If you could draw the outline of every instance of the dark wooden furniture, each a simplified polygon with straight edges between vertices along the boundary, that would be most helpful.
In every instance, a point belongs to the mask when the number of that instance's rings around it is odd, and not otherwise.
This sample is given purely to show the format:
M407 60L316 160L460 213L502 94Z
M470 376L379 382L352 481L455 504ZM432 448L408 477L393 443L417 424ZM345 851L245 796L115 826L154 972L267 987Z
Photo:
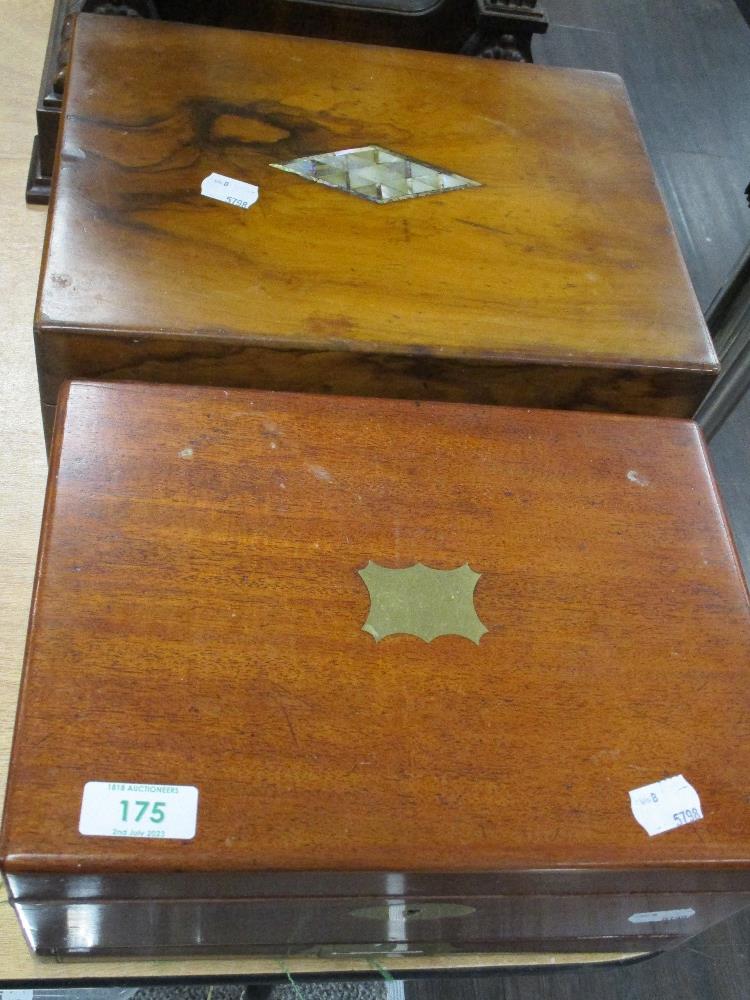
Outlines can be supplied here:
M465 60L455 56L137 20L79 15L56 189L50 209L35 325L42 402L49 431L59 386L68 377L99 377L508 404L691 415L714 377L717 362L620 81L612 75ZM296 158L373 144L470 179L475 186L379 205L275 168ZM260 186L260 200L247 211L201 196L202 181L214 172Z
M37 127L27 188L27 201L44 204L48 201L74 17L81 12L136 17L308 35L433 50L458 52L489 58L530 61L532 35L546 31L548 23L536 0L251 0L56 0L37 106Z
M706 319L722 363L722 376L715 382L696 415L706 438L710 440L721 428L750 388L750 248L748 246L730 277L709 306Z
M750 901L750 822L747 664L750 660L750 606L698 429L692 422L625 416L136 384L75 383L61 398L2 836L3 872L31 946L45 953L347 950L369 953L459 949L653 950L694 933ZM428 642L410 633L375 638L362 627L376 619L361 572L372 562L392 569L469 567L478 576L472 606L482 626L468 638L451 629ZM195 787L199 793L196 834L191 840L79 834L83 787L90 781ZM631 815L629 791L682 773L700 795L704 819L650 837Z

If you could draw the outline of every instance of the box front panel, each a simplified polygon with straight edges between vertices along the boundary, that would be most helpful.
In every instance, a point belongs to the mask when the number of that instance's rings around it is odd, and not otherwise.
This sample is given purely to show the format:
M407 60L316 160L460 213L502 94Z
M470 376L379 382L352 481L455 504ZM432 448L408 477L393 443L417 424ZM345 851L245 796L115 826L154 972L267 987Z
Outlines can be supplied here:
M686 418L692 416L713 382L714 373L691 368L605 365L588 366L559 361L540 362L452 359L429 353L412 354L329 349L282 349L222 340L217 336L188 339L169 334L144 337L98 336L92 333L41 329L34 335L46 437L50 440L58 394L65 381L83 378L260 389L342 395L613 412Z
M251 900L179 900L20 903L15 906L30 945L39 953L63 955L205 953L218 952L295 954L326 949L365 954L414 954L447 951L638 951L659 949L697 933L750 902L749 894L667 894L646 896L636 894L624 896L393 899L382 898Z

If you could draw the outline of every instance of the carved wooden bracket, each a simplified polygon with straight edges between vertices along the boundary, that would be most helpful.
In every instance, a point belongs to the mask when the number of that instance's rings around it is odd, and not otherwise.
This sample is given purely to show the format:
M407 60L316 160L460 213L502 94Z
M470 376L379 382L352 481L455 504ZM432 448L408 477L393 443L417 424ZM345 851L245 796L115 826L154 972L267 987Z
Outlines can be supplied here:
M545 14L537 5L537 0L476 0L477 16L477 28L464 44L461 50L464 54L487 58L531 62L531 40L534 33L545 33L549 25Z

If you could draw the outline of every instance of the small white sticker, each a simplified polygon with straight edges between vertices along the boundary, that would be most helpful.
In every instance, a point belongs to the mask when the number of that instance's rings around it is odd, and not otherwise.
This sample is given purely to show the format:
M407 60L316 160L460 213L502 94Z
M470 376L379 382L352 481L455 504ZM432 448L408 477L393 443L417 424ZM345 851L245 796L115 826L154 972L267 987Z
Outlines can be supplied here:
M685 919L695 916L696 911L692 908L636 913L628 918L629 922L636 924L641 923L652 923Z
M84 786L78 832L86 836L126 837L189 840L195 838L198 802L198 788L189 786L90 781Z
M202 195L246 210L257 201L259 196L259 188L252 184L234 179L217 173L211 173L202 181L201 188Z
M631 808L636 821L652 836L703 819L699 795L681 774L630 791Z

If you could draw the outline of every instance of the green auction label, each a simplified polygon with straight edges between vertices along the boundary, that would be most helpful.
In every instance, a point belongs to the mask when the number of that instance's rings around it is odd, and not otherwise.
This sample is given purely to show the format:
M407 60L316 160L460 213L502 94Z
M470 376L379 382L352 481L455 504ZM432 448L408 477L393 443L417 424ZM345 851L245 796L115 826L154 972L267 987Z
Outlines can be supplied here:
M140 783L90 781L84 785L78 831L85 836L93 836L189 840L195 838L199 795L197 787Z

